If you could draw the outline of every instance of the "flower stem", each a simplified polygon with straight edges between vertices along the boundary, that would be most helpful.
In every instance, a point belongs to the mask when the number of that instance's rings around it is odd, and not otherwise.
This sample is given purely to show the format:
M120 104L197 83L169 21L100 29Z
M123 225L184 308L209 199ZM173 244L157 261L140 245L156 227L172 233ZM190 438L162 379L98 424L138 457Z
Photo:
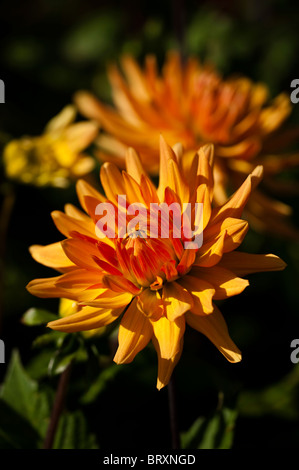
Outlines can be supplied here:
M67 367L62 373L60 377L53 407L49 425L44 443L44 449L50 449L52 448L56 432L60 416L64 408L65 400L66 395L70 377L72 362Z
M178 421L177 398L176 393L175 380L173 374L168 385L168 397L169 405L170 425L172 441L172 449L180 449L180 437Z

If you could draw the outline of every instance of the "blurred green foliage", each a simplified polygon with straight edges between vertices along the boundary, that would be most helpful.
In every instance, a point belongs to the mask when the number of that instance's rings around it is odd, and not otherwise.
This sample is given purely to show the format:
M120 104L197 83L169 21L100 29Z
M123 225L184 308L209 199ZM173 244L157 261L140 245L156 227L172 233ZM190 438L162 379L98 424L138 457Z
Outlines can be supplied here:
M216 65L223 74L242 73L257 81L265 81L273 96L282 91L290 92L290 83L299 70L299 31L297 23L299 5L289 0L202 2L147 2L83 1L83 0L2 2L0 9L0 26L2 33L0 60L0 74L6 85L6 104L0 106L0 147L11 138L26 134L39 135L50 118L71 101L74 92L82 88L90 89L105 101L111 100L106 74L106 64L128 51L142 61L146 53L154 52L162 64L166 50L179 46L186 55L193 54ZM78 203L74 187L65 190L14 185L15 198L7 230L2 265L1 311L2 321L0 335L6 345L6 365L0 364L0 448L39 448L43 446L59 378L72 362L72 370L65 409L61 417L53 446L57 448L136 447L141 449L171 447L167 390L155 391L157 361L154 349L150 346L139 354L131 365L117 366L111 361L117 340L115 329L100 337L86 338L79 334L67 335L48 330L44 324L58 312L57 300L33 298L24 288L31 279L52 275L52 271L34 262L27 249L32 244L47 244L61 239L50 217L51 210L61 210L66 202ZM242 250L261 253L272 252L282 257L289 265L285 272L251 276L251 286L241 295L220 304L232 337L243 352L243 363L230 365L206 338L193 331L187 331L183 356L176 370L180 427L183 448L295 448L298 442L298 367L290 361L290 342L299 335L299 255L298 244L258 234L250 230ZM298 225L298 198L285 196L284 201L294 208L293 220ZM1 193L5 201L8 185L1 167ZM299 105L294 107L290 122L299 123ZM286 176L298 183L298 171ZM98 166L92 175L98 180Z

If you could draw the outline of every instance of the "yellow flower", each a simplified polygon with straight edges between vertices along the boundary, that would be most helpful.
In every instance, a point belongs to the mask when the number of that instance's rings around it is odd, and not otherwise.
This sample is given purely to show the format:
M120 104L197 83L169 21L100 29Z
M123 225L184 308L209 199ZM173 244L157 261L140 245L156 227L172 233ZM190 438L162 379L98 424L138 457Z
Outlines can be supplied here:
M114 164L106 162L101 168L101 181L106 197L82 180L77 182L78 197L85 213L72 205L66 205L65 212L53 211L52 216L57 228L65 237L63 241L44 246L34 245L29 249L35 260L62 273L56 277L32 280L27 287L32 294L44 298L51 297L66 298L74 301L82 307L79 312L48 323L49 328L67 332L83 331L105 326L120 318L118 337L118 348L114 358L115 363L128 363L152 340L158 356L158 378L157 385L159 389L167 384L182 352L184 333L186 324L207 336L230 362L241 361L241 353L230 337L225 320L214 302L241 293L249 283L241 277L252 272L282 270L286 264L275 255L257 255L234 251L241 243L248 229L248 223L240 218L244 207L252 191L262 179L262 167L258 166L247 178L231 198L222 207L212 208L213 186L212 172L213 146L205 145L195 154L190 169L184 172L184 158L181 145L177 145L172 149L161 136L160 151L160 176L158 189L154 185L144 169L138 155L133 149L129 149L126 156L126 171L121 172ZM186 210L180 210L179 217L171 216L172 227L167 236L161 235L166 221L162 216L154 217L159 229L157 238L148 228L148 218L154 204L166 211L174 202L181 208L192 207L192 227L197 225L195 203L202 204L201 232L203 244L188 245L193 237L184 224ZM142 203L146 211L137 220L130 208L137 203ZM114 216L106 217L108 205L115 211ZM126 205L119 205L119 195L126 196ZM112 230L116 222L116 231L113 237L106 236Z
M43 134L37 137L23 137L9 142L4 149L3 156L6 174L8 178L17 180L23 183L33 184L37 186L46 186L65 187L69 185L70 181L89 173L93 168L95 163L93 158L81 152L95 139L98 132L98 125L92 122L82 122L74 123L76 112L74 105L67 106L56 116L48 123Z
M278 191L281 185L273 178L284 169L298 165L299 155L276 154L280 146L285 145L289 139L298 136L298 130L285 136L275 135L291 112L290 97L282 92L270 103L268 89L263 83L254 83L246 77L230 77L224 80L211 66L202 66L195 58L189 58L183 65L177 52L170 52L159 75L155 57L151 55L146 57L143 70L131 56L122 56L121 63L124 76L115 65L109 67L108 72L111 85L114 107L102 104L90 93L81 90L75 96L75 101L82 114L99 122L106 132L99 135L97 142L99 149L97 156L104 161L112 161L123 167L127 147L133 147L138 151L145 169L152 173L157 172L159 165L159 136L161 132L171 146L180 141L187 153L185 159L193 157L194 150L206 143L213 143L215 147L215 185L214 199L217 204L221 204L228 198L228 189L232 186L234 190L239 186L241 180L259 164L264 166L264 185ZM290 207L268 197L265 191L259 189L254 195L247 209L249 219L258 229L278 232L297 238L299 233L286 224L291 211Z

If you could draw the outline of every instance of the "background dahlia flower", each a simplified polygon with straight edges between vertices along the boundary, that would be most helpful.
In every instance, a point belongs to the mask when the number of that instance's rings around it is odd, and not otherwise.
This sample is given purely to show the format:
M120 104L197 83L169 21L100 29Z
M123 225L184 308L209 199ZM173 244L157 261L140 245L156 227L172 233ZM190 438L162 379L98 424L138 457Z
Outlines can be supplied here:
M76 115L76 108L72 105L68 105L56 116L48 123L42 135L35 137L25 136L19 139L12 140L5 146L3 156L5 171L8 178L24 183L32 184L38 186L46 186L65 187L69 185L71 181L76 179L91 172L94 167L95 163L94 159L83 152L93 141L98 133L98 125L93 122L74 122Z
M282 270L286 264L274 254L256 255L235 251L244 239L249 224L240 218L244 207L252 191L262 179L262 167L256 167L230 199L223 206L212 208L213 192L213 147L209 145L202 146L194 156L191 166L184 170L184 157L181 145L176 145L173 150L161 137L160 150L160 176L158 189L154 186L145 171L137 154L133 149L129 149L126 156L126 171L121 172L113 163L105 163L101 168L100 176L105 196L81 179L77 183L78 196L85 213L68 203L64 212L54 211L52 217L58 229L65 237L63 241L44 246L31 246L30 251L35 260L60 272L60 276L30 281L27 287L32 294L43 298L53 297L73 300L78 306L78 312L48 323L49 328L66 332L84 331L105 326L119 319L118 346L114 359L116 363L130 363L138 353L152 340L158 356L158 373L157 388L160 389L167 384L182 352L186 324L207 336L229 362L241 361L241 353L230 337L225 320L214 302L239 294L249 285L243 276L254 272ZM186 236L175 237L172 230L167 237L151 238L140 225L131 227L130 233L118 234L113 238L97 236L100 217L96 215L99 204L108 202L112 204L118 217L120 209L117 204L119 195L126 195L127 204L142 203L148 210L152 203L164 203L168 206L175 201L180 204L197 202L203 204L203 242L200 248L185 248ZM128 214L127 206L122 214L128 222L132 221L132 213Z
M290 97L283 92L270 102L268 87L263 83L254 83L246 77L231 77L224 79L210 66L203 66L194 58L190 58L183 64L178 53L172 52L168 54L160 74L155 56L147 55L143 70L132 56L121 57L122 74L116 65L111 65L108 70L114 107L103 104L89 92L81 91L75 95L75 101L82 114L99 122L105 132L100 134L96 142L99 148L97 155L103 161L113 161L123 167L127 147L133 147L138 151L146 170L152 173L157 172L159 167L159 136L161 132L171 146L180 141L187 152L185 159L193 159L193 151L205 143L213 143L215 147L215 163L214 167L216 187L214 193L214 199L217 204L223 204L228 195L228 188L236 189L247 174L260 164L264 167L263 185L276 194L280 191L289 191L291 186L277 181L273 178L283 170L299 164L299 154L285 154L285 146L298 135L298 129L282 135L278 132L291 112ZM246 208L249 220L260 231L276 232L294 238L298 238L298 231L287 222L292 211L289 206L273 199L267 195L265 191L257 190Z

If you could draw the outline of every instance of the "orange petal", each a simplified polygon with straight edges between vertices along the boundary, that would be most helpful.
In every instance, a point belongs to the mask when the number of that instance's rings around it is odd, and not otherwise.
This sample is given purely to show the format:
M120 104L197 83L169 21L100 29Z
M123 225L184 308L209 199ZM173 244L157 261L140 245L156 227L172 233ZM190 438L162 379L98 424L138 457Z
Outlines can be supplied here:
M31 294L41 298L55 298L64 297L68 298L72 300L77 300L76 294L72 294L65 290L61 288L56 286L56 282L61 279L62 276L57 276L57 277L37 279L31 281L27 284L26 288Z
M163 315L158 321L152 321L153 331L158 344L159 350L159 356L162 359L173 359L175 355L179 352L180 348L180 341L184 334L185 328L185 320L184 316L178 317L175 321L171 321Z
M138 154L137 153L133 148L129 148L127 151L126 156L126 165L127 173L139 184L141 183L141 179L142 175L146 175L146 173L144 169Z
M75 267L71 261L66 255L62 247L61 242L57 242L49 245L44 246L38 245L32 245L29 250L33 258L38 262L44 265L62 272L66 272L71 269Z
M152 291L149 289L144 289L142 293L137 296L137 305L139 309L145 316L150 317L156 320L158 320L161 316L163 314L164 308L162 300L158 291Z
M209 248L212 241L225 234L223 246L223 253L228 252L234 250L239 247L249 229L249 225L247 221L240 219L228 217L220 223L214 224L209 225L204 232L204 242L200 250L204 252L206 248Z
M233 252L229 253L226 253L219 264L219 266L234 272L236 275L241 276L257 272L276 271L282 270L286 267L286 263L277 256L272 254L252 254L241 252Z
M111 323L117 319L122 312L123 308L119 309L100 309L92 308L87 306L82 308L79 312L48 323L47 326L51 329L69 333L81 331L91 330L95 328L99 328L107 325Z
M86 212L87 212L86 207L84 201L84 197L86 196L90 196L98 200L98 203L106 201L106 199L103 195L87 182L81 179L77 181L76 186L77 195L81 205Z
M79 293L83 290L87 288L96 284L101 284L103 276L102 273L96 273L93 271L82 269L76 269L59 277L59 278L56 282L57 287L70 291L74 293Z
M176 161L176 156L174 152L170 146L166 143L162 135L160 137L160 161L159 184L157 192L160 201L164 201L164 195L165 189L168 185L168 173L169 169L168 164L168 160L172 160Z
M180 358L183 350L184 338L183 336L180 341L178 350L176 354L170 359L165 359L161 357L160 352L159 346L158 342L154 336L152 339L153 343L157 352L158 358L158 368L157 387L158 391L168 384L171 377L172 373Z
M132 362L138 352L139 352L148 344L152 337L153 331L150 321L140 311L137 307L136 299L134 299L123 316L119 327L118 340L119 345L116 353L114 357L114 360L117 364L128 363Z
M114 164L110 163L105 163L101 166L100 175L100 179L106 195L108 199L112 202L117 205L118 201L117 195L126 195L125 187L122 176L118 168Z
M240 218L242 214L244 207L247 202L249 198L251 193L259 183L261 181L263 173L263 166L257 166L252 173L248 176L244 182L240 187L225 204L218 208L215 208L212 212L210 223L214 223L219 222L224 219L228 217L236 218Z
M77 266L94 271L101 272L102 270L93 258L99 256L99 252L94 244L76 238L72 238L62 241L62 247L67 257ZM97 276L97 274L94 275Z
M89 237L94 237L95 231L94 225L92 220L86 217L84 224L82 221L56 210L51 213L54 222L57 228L61 233L67 237L71 236L71 232L75 231L80 233Z
M124 307L130 303L134 295L128 292L118 293L109 289L96 288L92 289L86 290L78 295L78 303L80 304L98 308L119 308Z
M230 362L235 363L241 361L241 353L230 337L226 323L221 313L215 305L214 312L206 316L199 316L189 313L186 316L186 321L191 327L204 334L218 349L226 358Z
M207 267L211 267L219 263L223 255L224 251L224 244L226 236L226 230L222 235L215 240L205 243L197 253L196 258L192 266Z
M209 283L197 277L191 275L187 275L180 279L179 283L187 289L192 295L193 301L193 305L190 310L194 313L198 315L202 315L209 314L213 311L213 307L212 300L215 294L215 290L213 286Z
M163 292L162 297L165 308L165 312L167 317L169 321L174 321L180 316L193 307L193 302L192 297L188 291L174 280L173 282L167 283L163 286Z
M209 268L201 268L195 267L190 271L190 275L197 277L206 281L212 285L215 290L214 299L219 300L236 295L240 294L250 283L246 280L236 276L234 272L217 266L214 266Z
M172 159L168 160L168 185L175 193L179 198L181 204L189 202L190 194L188 186L182 174L179 169L177 162Z

